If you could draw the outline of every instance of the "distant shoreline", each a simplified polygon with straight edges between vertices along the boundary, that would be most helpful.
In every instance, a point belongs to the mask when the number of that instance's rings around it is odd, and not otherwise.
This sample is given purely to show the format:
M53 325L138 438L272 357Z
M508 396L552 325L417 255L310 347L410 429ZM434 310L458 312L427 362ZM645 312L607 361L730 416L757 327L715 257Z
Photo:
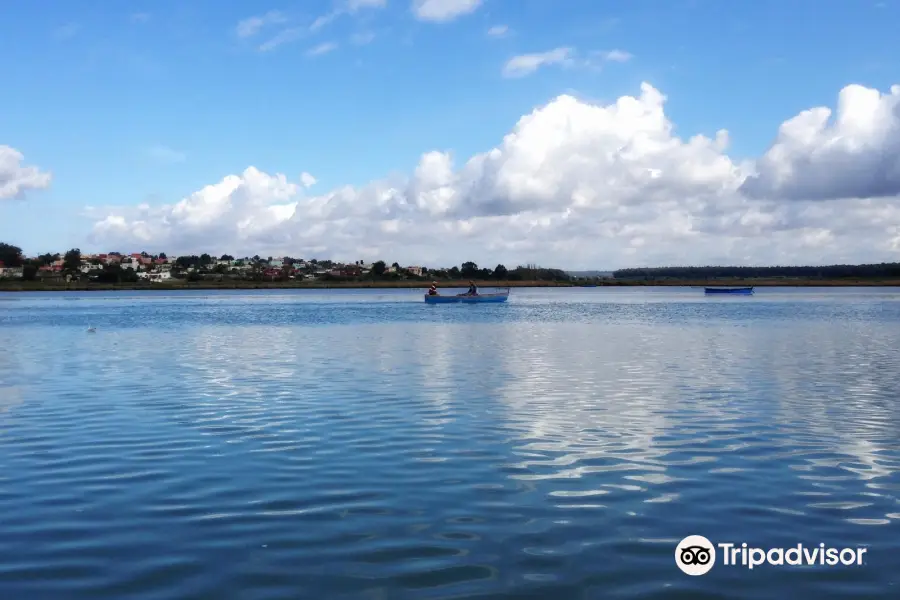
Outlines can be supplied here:
M420 289L424 291L428 286L429 282L415 281L296 282L292 281L255 282L251 281L154 283L127 284L65 283L49 283L37 281L0 282L0 292L117 291L230 290L275 289ZM668 280L602 280L594 282L510 281L475 281L478 286L484 288L508 287L512 288L529 287L547 288L552 287L654 287L658 286L673 287L813 287L900 287L900 280L810 279L722 279L710 281L698 280ZM468 280L439 282L438 288L455 289L468 287Z

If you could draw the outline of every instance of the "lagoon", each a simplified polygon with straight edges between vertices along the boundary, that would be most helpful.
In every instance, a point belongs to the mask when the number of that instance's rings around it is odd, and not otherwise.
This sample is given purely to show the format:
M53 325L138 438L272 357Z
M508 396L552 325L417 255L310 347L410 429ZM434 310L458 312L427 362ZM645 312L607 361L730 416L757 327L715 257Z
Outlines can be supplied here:
M752 297L705 297L701 288L514 289L506 305L425 305L421 290L294 290L0 293L0 598L311 598L805 598L885 598L900 592L900 290L885 288L758 288ZM684 575L673 560L677 543L688 534L757 547L866 547L861 566L727 566L721 554L708 575Z

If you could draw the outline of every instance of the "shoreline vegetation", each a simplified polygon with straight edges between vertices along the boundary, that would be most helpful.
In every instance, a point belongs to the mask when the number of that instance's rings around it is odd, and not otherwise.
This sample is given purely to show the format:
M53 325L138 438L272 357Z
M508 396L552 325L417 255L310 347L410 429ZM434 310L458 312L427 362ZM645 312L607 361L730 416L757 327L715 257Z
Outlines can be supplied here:
M169 257L165 254L131 253L84 254L76 247L63 254L44 254L27 259L17 246L0 242L0 292L34 291L197 290L303 289L425 289L434 280L440 289L465 289L472 280L481 288L670 286L687 287L900 287L900 262L850 265L802 266L684 266L629 268L612 271L568 271L531 264L508 268L501 263L492 268L469 261L447 268L402 265L379 260L371 263L361 260L349 263L328 260L257 256L240 258L225 254L217 258L208 254Z
M417 281L355 281L337 282L309 281L248 281L244 280L198 281L177 280L155 283L138 282L130 283L102 283L86 281L64 282L0 280L0 292L100 291L155 291L159 292L185 290L319 289L419 289L424 293L431 282ZM900 279L797 279L740 279L684 280L669 279L625 280L606 279L594 282L570 281L516 281L474 280L478 288L541 288L562 287L566 288L593 287L825 287L900 287ZM468 287L468 280L438 281L438 289L464 289Z

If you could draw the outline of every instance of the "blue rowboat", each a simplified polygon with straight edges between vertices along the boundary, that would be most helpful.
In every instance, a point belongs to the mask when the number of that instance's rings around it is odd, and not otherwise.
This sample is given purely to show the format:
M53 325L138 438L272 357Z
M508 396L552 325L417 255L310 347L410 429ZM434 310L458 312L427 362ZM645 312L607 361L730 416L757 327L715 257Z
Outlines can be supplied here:
M752 287L705 287L705 294L721 294L744 295L752 295L754 292Z
M426 293L424 297L426 303L436 304L451 303L499 303L504 302L508 299L509 293L509 289L504 292L472 295L461 294L455 295L430 295Z

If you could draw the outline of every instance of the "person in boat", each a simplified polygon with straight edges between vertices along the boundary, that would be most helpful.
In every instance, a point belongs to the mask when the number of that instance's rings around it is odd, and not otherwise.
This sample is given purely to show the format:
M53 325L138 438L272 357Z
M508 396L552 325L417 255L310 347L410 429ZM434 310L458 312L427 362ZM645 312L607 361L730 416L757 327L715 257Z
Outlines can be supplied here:
M438 293L436 287L436 282L433 282L430 287L428 291L428 295L432 295L433 296L438 295Z
M477 288L473 281L470 281L469 289L468 290L465 295L472 296L477 296L478 294Z

